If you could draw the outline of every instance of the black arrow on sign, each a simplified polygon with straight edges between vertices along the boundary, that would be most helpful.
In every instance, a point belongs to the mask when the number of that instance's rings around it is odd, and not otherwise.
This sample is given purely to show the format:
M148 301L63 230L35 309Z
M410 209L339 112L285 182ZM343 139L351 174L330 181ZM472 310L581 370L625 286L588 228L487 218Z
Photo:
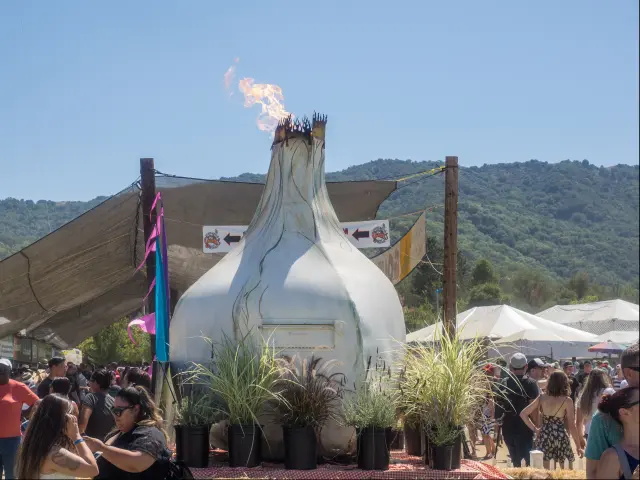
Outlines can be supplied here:
M231 243L236 243L240 241L241 240L241 236L232 236L229 232L224 238L225 242L229 245L231 245Z
M368 231L359 231L359 229L355 229L357 230L352 234L355 239L359 241L362 238L369 238L370 234L370 232Z

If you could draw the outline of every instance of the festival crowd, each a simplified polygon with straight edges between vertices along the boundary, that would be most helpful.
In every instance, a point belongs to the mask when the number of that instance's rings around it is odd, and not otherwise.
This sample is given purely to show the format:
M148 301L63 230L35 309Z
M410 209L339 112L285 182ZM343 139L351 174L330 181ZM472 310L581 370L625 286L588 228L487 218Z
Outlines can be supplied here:
M507 364L485 366L485 373L492 383L494 395L488 398L474 425L468 425L474 457L478 429L480 429L488 458L496 455L496 433L499 429L514 467L530 466L530 451L537 450L542 451L544 468L553 468L552 464L572 468L575 456L571 443L572 438L578 455L586 457L587 479L629 479L637 477L640 452L639 394L640 378L639 345L635 343L622 353L620 363L614 367L607 361L567 361L562 364L547 364L539 358L528 359L521 353L515 353L510 358L507 372Z
M25 365L15 368L9 359L0 359L0 469L6 479L57 479L80 478L146 480L166 479L170 470L170 453L161 416L150 396L151 378L147 372L148 366L119 368L115 363L104 366L75 365L60 357L50 358L46 371L31 371ZM495 455L495 431L500 431L514 466L530 465L530 451L541 450L545 469L568 462L571 469L575 458L570 439L574 441L576 453L587 458L586 471L588 479L629 479L637 477L640 452L640 349L636 342L622 353L619 364L614 369L605 361L566 362L550 365L538 358L528 359L521 353L512 354L507 365L486 365L484 371L493 388L494 395L488 397L475 424L468 426L474 457L477 432L481 431L488 458Z
M119 367L114 362L106 366L75 365L61 357L53 357L48 362L46 370L31 370L25 365L14 368L10 360L0 358L0 478L11 479L73 479L77 478L154 480L166 478L171 454L167 447L167 437L161 416L150 395L151 381L147 364L137 367Z

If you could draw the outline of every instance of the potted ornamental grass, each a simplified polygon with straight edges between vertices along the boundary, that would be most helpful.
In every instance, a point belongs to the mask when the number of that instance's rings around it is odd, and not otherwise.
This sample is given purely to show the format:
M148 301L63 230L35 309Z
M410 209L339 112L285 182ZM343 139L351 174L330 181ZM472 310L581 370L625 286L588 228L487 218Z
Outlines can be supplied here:
M464 425L472 422L477 412L488 398L493 394L491 387L483 371L487 350L481 339L462 340L459 333L450 335L444 333L432 344L407 345L404 361L404 376L401 388L401 401L405 409L413 415L419 418L425 435L425 461L432 469L449 470L460 468Z
M282 425L285 457L285 469L309 470L316 468L318 455L317 440L322 429L329 420L337 419L340 411L342 391L345 379L343 374L332 372L337 363L333 361L323 362L321 358L313 356L309 358L282 358L283 372L277 386L280 395L284 401L278 403L276 409Z
M201 386L183 384L181 388L181 395L176 410L176 415L174 428L176 433L176 458L190 467L199 468L208 468L210 446L209 437L211 426L220 415L220 411Z
M261 464L262 428L258 419L267 404L286 402L278 392L276 386L282 372L282 368L276 356L276 350L258 335L254 335L250 332L236 341L224 335L219 345L207 340L212 346L212 359L211 366L195 364L193 376L203 380L210 395L221 400L223 413L229 423L227 433L228 439L229 463L231 467L255 467Z
M395 427L389 430L389 435L387 439L387 442L390 450L402 450L405 448L404 433L404 419L396 417L396 423Z
M346 394L343 403L343 410L344 424L355 428L357 436L357 459L358 467L364 470L385 470L389 469L390 453L388 439L391 430L396 424L397 391L393 387L390 381L392 371L381 362L377 362L374 370L368 369L364 379L354 385L354 391Z

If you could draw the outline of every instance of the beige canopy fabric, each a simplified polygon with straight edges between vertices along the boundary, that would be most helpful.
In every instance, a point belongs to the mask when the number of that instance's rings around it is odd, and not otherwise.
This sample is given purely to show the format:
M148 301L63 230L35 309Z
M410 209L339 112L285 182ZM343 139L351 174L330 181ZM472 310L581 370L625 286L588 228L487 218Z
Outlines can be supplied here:
M73 346L120 318L139 310L146 291L146 279L142 273L135 273L137 264L141 262L144 252L139 187L135 185L104 201L98 206L0 263L0 338L21 332L63 348ZM216 181L166 177L157 177L157 190L162 192L166 223L171 288L182 293L220 259L220 255L204 254L202 250L202 225L241 225L250 223L264 188L263 184ZM339 219L344 222L375 219L378 207L396 188L396 181L327 182L329 195Z

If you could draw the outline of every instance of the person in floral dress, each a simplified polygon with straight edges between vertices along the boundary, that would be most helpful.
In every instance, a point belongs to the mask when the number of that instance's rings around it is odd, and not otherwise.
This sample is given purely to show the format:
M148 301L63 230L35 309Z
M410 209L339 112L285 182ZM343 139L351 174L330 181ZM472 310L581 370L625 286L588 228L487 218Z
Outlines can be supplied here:
M546 391L523 410L520 415L525 424L536 434L535 447L544 453L544 467L549 468L551 459L562 466L565 460L569 460L569 469L572 469L575 458L569 438L570 433L574 440L579 455L582 455L586 441L579 436L575 422L575 412L573 403L570 397L571 391L568 376L562 371L556 371L550 376ZM539 409L542 420L542 426L538 429L530 418L531 414ZM565 426L565 421L569 428L569 432Z

